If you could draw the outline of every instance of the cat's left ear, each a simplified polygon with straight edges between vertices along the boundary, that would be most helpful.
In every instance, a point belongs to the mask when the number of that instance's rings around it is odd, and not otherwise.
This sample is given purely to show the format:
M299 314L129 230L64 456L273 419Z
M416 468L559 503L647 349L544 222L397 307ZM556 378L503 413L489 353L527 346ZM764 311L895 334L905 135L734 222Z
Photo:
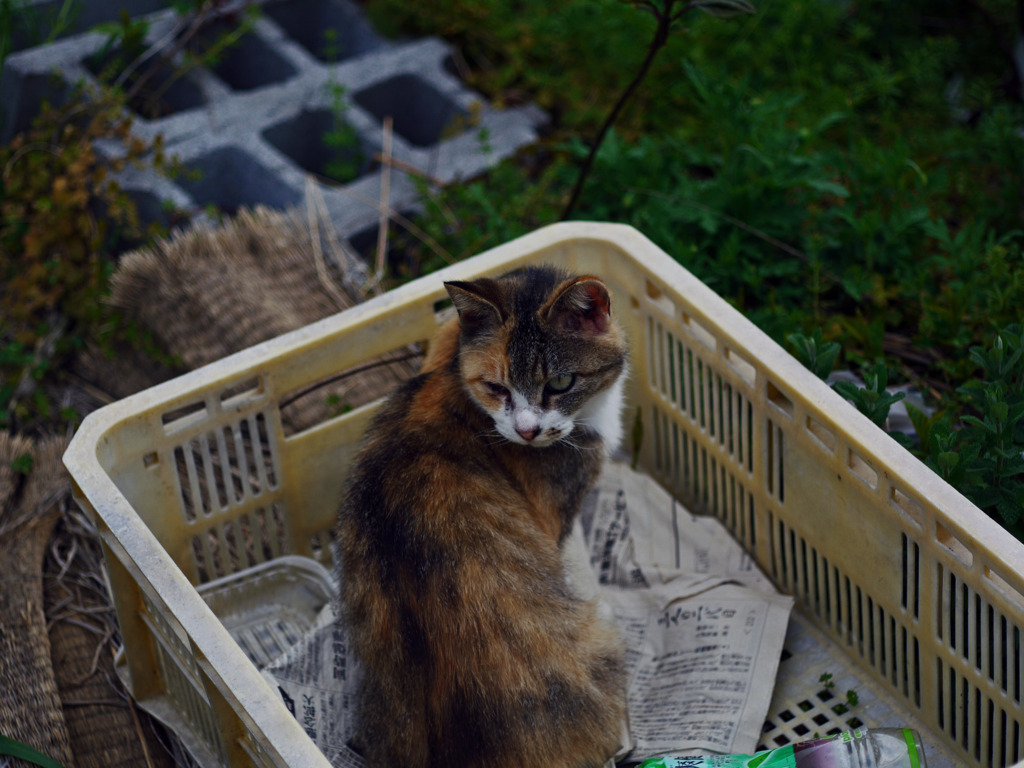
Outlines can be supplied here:
M506 320L497 284L494 280L484 278L473 282L451 281L443 283L458 312L460 324L466 333L477 334L492 331L503 325Z
M568 280L559 287L552 299L541 311L548 323L564 330L586 332L600 334L608 331L611 321L611 299L606 285L598 278L590 276L582 276Z

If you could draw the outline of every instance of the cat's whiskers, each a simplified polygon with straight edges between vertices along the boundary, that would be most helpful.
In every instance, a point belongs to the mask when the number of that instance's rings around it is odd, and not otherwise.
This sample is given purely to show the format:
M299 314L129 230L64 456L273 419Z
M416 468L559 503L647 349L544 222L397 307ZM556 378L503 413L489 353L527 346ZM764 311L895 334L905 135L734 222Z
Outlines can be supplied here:
M479 434L480 438L486 442L488 446L491 446L509 442L507 439L500 431L495 424L491 429L485 431Z
M573 439L574 430L561 437L551 445L558 444L562 444L574 449L578 454L583 455L584 451L590 447L588 446L582 446Z

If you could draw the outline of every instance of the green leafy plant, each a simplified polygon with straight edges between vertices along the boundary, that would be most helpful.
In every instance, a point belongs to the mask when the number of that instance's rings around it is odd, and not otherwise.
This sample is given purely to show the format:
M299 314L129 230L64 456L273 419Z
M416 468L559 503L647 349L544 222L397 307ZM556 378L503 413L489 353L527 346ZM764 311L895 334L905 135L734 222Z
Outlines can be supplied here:
M113 267L113 251L120 239L145 236L134 201L121 187L114 174L133 164L168 169L159 137L150 144L130 135L131 120L117 95L108 91L78 96L61 108L44 105L32 128L0 149L0 388L0 427L23 428L72 415L52 405L46 383L60 375L59 361L84 344L84 335L105 321L100 301ZM118 140L123 151L117 157L100 154L95 145L99 139Z
M635 75L615 102L600 128L581 166L575 183L561 218L565 220L572 216L601 145L628 101L647 76L655 58L667 42L670 34L679 26L684 15L691 10L697 9L716 16L724 16L755 12L754 7L745 0L629 0L635 7L652 15L656 22L655 30L647 48L647 53Z
M974 503L1019 535L1024 531L1021 517L1024 510L1024 325L1013 324L999 332L990 348L972 347L971 358L981 371L981 378L969 381L958 389L968 413L962 416L960 429L955 429L947 419L930 425L926 461L936 472L957 488Z
M836 713L841 715L846 713L851 709L859 705L860 702L859 695L855 690L850 689L845 694L844 701L834 706ZM822 686L824 690L830 693L834 693L835 687L835 681L831 673L825 672L819 678L819 682Z
M5 755L13 757L43 768L63 768L62 764L37 750L23 743L0 734L0 755Z
M0 0L0 66L16 46L23 48L51 42L69 31L81 9L77 0L62 0L59 6L32 5L26 0Z
M325 175L337 182L347 182L357 178L366 162L357 132L346 119L347 109L345 98L346 88L338 82L330 82L326 85L331 95L332 127L322 137L323 142L331 151L331 157L324 166Z
M861 387L849 381L839 381L833 384L833 389L845 398L851 401L857 409L879 427L885 428L891 406L905 398L905 392L892 393L888 391L888 372L884 362L878 361L870 371L864 372L865 386Z
M787 338L796 357L806 367L822 379L826 379L833 369L836 360L841 350L841 346L837 342L831 341L827 342L823 341L821 328L816 328L809 337L799 333L790 334Z
M357 178L366 162L357 132L347 120L346 88L336 78L332 69L325 84L331 101L332 123L331 128L322 136L322 141L330 150L330 158L326 163L324 169L325 175L334 181L344 183ZM323 58L327 61L339 61L343 54L337 29L328 27L323 34Z

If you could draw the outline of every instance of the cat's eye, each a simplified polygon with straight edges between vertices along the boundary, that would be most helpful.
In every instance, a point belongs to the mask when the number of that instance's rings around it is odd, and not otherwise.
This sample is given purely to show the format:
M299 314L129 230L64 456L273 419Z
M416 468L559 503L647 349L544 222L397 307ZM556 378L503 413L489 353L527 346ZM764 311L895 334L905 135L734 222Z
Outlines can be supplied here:
M500 384L493 382L484 382L485 385L490 393L495 396L502 397L508 397L510 393L508 389Z
M547 381L545 387L550 392L556 394L562 393L567 391L574 385L576 378L574 374L562 374L564 375L554 376Z

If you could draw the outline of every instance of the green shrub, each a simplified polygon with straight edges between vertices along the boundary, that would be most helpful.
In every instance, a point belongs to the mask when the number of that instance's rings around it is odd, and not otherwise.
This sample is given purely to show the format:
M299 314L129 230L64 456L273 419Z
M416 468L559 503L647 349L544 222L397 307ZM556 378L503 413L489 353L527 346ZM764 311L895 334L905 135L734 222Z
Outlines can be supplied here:
M1014 391L1001 377L977 377L980 349L992 350L997 336L1010 349L1006 328L1020 322L1024 296L1024 188L1019 181L1024 162L1024 103L1011 55L1018 8L1008 0L839 3L795 0L785 3L759 3L760 13L726 23L696 14L671 37L599 151L574 217L632 223L780 342L790 336L818 372L834 365L858 370L869 386L844 392L871 417L883 423L893 399L884 388L889 380L914 382L936 410L930 419L910 409L922 442L919 454L985 509L1009 524L1024 481L1016 439L1022 420ZM468 255L556 219L570 193L574 165L585 157L595 130L638 67L655 22L619 0L566 0L555 14L536 0L521 2L446 0L413 9L399 0L371 0L370 13L406 31L444 35L457 46L466 79L500 106L530 98L552 112L549 141L475 180L436 192L419 224L455 255Z
M32 128L0 149L0 389L0 427L27 429L51 420L73 420L73 414L61 413L50 402L45 383L60 375L59 362L95 331L105 319L101 303L113 265L113 251L119 240L145 237L134 201L123 190L113 174L130 164L167 167L159 138L149 145L130 135L130 121L114 93L80 94L61 108L44 105ZM95 149L97 139L119 140L124 153L116 159L106 159Z
M997 334L994 343L988 348L976 346L970 350L971 361L980 369L980 376L973 378L958 388L966 413L960 417L959 429L947 419L929 422L917 414L915 426L926 435L926 462L972 501L1020 537L1024 538L1024 366L1024 325L1011 324Z

